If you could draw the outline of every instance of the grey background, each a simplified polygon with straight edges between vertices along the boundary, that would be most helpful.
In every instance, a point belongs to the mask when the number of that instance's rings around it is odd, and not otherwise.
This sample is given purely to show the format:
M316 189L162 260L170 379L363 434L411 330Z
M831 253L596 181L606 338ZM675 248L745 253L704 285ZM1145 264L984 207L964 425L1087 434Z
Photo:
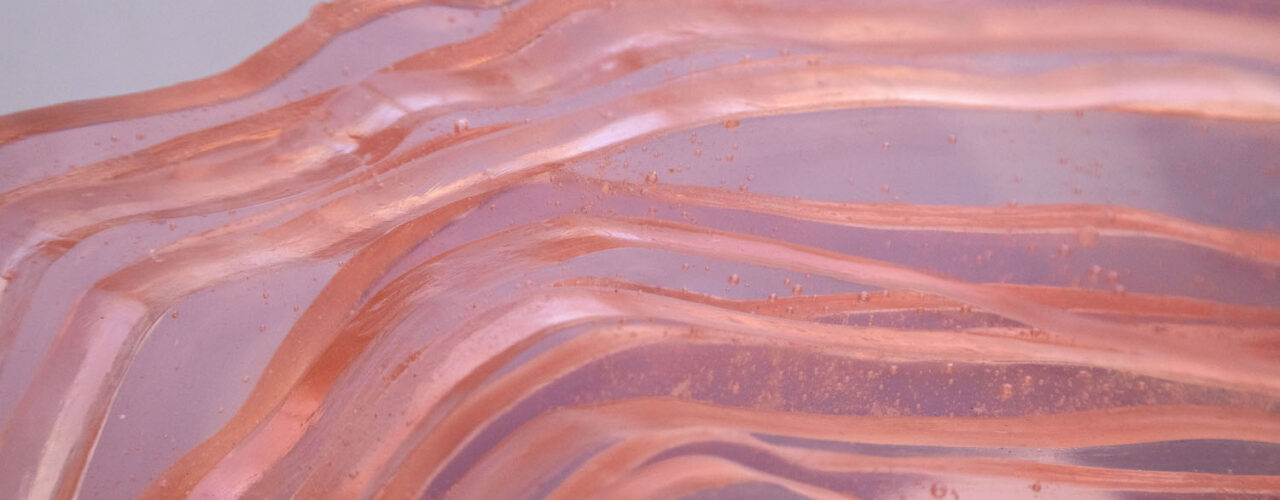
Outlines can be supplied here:
M315 0L0 0L0 114L75 100L131 93L207 76L232 67L305 19Z

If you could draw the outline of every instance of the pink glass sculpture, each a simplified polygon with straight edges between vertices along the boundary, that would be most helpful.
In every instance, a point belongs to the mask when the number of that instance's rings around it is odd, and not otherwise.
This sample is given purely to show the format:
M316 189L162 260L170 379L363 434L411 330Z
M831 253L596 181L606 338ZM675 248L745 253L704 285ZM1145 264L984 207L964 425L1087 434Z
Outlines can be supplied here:
M237 67L209 78L135 94L29 110L0 118L0 496L25 499L216 498L803 498L1040 499L1276 498L1280 491L1280 9L1268 2L954 2L577 0L483 1L338 0L317 6L307 21Z

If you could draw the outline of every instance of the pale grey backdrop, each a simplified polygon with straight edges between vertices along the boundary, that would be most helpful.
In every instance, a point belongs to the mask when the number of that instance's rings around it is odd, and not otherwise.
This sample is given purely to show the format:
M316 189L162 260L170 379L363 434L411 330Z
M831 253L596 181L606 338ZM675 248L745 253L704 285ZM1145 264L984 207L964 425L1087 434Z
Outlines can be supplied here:
M315 0L0 0L0 114L72 100L109 96L148 89L207 76L229 68L304 20Z

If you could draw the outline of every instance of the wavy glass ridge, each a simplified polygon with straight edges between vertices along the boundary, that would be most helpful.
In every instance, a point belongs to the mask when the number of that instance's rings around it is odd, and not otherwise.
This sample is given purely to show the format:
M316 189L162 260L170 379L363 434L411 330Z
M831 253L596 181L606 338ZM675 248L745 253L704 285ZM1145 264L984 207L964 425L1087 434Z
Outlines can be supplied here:
M929 3L593 0L502 2L343 0L318 5L307 21L231 71L171 87L0 116L0 489L20 498L1273 498L1280 492L1280 13L1266 2L966 2L944 8Z

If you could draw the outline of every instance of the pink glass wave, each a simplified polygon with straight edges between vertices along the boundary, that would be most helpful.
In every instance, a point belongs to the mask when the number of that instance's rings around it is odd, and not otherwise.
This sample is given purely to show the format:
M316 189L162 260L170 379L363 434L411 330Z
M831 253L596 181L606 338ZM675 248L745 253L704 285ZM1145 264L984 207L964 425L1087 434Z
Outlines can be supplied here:
M1267 2L952 2L581 0L483 1L339 0L317 6L307 21L235 68L209 78L125 96L65 104L0 116L0 491L7 498L445 498L1184 499L1280 497L1280 9Z

